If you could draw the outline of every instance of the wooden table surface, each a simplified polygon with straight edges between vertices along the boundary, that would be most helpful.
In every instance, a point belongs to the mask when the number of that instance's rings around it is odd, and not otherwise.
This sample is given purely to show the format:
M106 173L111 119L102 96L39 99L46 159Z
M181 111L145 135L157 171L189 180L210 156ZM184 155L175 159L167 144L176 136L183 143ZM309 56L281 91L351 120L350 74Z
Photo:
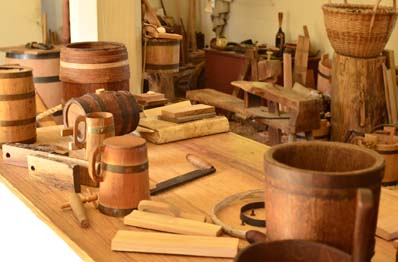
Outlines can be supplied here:
M186 154L193 153L205 158L216 167L217 172L208 176L155 196L151 199L171 203L186 211L195 212L209 215L213 206L227 196L249 190L263 188L263 156L268 147L259 143L231 133L221 134L162 145L148 144L149 172L152 187L155 183L189 172L195 168L185 160ZM68 192L58 190L40 182L29 180L27 169L4 164L0 160L0 180L18 196L27 206L47 224L86 261L176 261L232 261L232 259L223 259L134 253L112 252L110 248L111 240L119 229L135 230L139 229L123 225L122 219L105 216L90 205L86 205L90 226L87 230L79 227L70 211L61 211L60 206L68 197ZM392 243L377 238L376 247L376 254L372 261L395 261L395 250ZM38 142L64 145L69 139L58 137L58 127L38 129ZM237 208L228 208L219 217L229 223L236 222L238 225ZM241 241L240 247L247 245L246 241Z

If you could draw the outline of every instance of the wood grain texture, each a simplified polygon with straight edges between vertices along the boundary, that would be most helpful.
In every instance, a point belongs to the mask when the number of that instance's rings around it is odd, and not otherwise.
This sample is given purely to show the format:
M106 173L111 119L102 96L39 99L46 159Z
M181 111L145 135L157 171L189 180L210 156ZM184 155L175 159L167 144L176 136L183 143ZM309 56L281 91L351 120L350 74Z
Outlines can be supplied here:
M197 115L200 114L211 113L215 112L215 110L214 106L211 106L203 104L198 104L187 107L179 108L162 110L162 115L165 116L172 118L177 118L187 116Z
M378 217L376 235L384 239L388 240L392 240L398 238L398 222L397 218L398 214L398 209L397 205L398 199L398 192L391 190L383 188L381 192L380 201L379 215Z
M144 232L125 231L121 230L115 236L112 240L112 250L119 251L128 251L148 253L173 254L207 257L216 257L233 258L237 253L239 239L229 238L194 236L184 236L171 234Z
M131 226L165 232L187 235L209 236L213 236L215 237L221 235L222 231L221 226L197 221L189 219L166 215L149 212L135 210L128 215L124 217L124 224Z
M264 175L263 166L263 156L268 147L232 133L227 133L162 145L148 144L149 171L151 185L191 171L193 166L185 160L186 153L194 153L203 158L211 159L212 164L217 168L216 175L202 178L200 183L190 183L161 194L152 199L175 204L183 211L210 215L212 207L218 202L230 195L244 191L262 188ZM28 169L7 165L0 161L0 181L13 191L25 204L71 246L84 261L114 261L129 262L133 261L174 262L232 262L232 259L207 258L197 258L189 256L157 255L133 253L111 252L110 247L111 240L118 230L126 230L127 228L120 219L106 216L100 213L90 205L86 205L86 211L90 221L90 228L83 231L76 223L72 213L66 213L59 208L68 198L68 193L28 179ZM61 126L45 128L38 128L38 142L55 144L66 146L68 139L58 136ZM392 244L377 237L376 242L376 253L373 262L388 262L392 260L396 251ZM236 226L240 225L238 209L239 211L240 204L224 210L220 215L221 220ZM242 247L248 244L242 240L239 245ZM172 161L173 167L169 168Z
M385 123L387 115L386 108L386 103L383 80L382 65L385 61L384 57L368 59L357 59L335 54L333 62L332 77L332 95L331 108L332 118L331 122L332 134L332 140L339 141L343 141L346 133L349 129L355 129L359 131L368 132L377 125Z
M293 74L293 82L297 82L305 86L306 86L307 76L308 59L310 46L310 41L309 37L301 36L299 36L295 55L295 58Z

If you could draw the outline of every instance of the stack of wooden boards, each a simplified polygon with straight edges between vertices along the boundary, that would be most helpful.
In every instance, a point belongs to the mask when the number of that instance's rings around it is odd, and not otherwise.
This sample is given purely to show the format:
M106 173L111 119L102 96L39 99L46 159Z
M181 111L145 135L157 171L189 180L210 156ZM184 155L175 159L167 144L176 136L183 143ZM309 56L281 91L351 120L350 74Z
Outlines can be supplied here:
M125 251L151 253L172 254L211 257L218 257L233 258L237 253L239 240L235 238L223 237L218 237L222 232L221 226L203 222L203 216L196 215L196 220L192 219L182 218L172 212L166 212L168 207L166 203L145 200L140 202L137 210L124 217L124 224L130 226L159 231L168 233L141 232L122 230L118 231L112 241L111 247L113 251ZM148 208L151 206L156 208Z
M209 135L221 133L229 131L229 123L227 118L223 116L216 116L214 107L203 105L192 105L188 100L170 105L147 110L144 110L143 117L141 117L138 130L144 138L153 143L160 144Z

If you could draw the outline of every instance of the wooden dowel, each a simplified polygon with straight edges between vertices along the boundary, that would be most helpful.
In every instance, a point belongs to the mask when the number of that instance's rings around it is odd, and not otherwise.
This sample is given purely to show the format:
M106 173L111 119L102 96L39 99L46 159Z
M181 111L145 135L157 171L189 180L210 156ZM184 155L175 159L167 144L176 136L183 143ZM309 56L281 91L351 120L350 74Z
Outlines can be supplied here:
M69 202L74 215L78 222L80 226L80 227L85 228L89 227L89 223L88 219L86 215L85 209L83 205L83 203L78 194L74 193L71 193L69 197Z

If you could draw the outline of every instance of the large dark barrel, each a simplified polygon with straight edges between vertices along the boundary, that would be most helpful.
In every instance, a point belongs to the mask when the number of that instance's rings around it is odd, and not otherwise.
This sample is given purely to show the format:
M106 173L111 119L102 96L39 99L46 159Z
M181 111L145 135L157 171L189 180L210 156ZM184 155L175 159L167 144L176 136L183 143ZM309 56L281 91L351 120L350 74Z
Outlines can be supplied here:
M377 153L354 145L339 143L313 141L279 145L274 147L265 153L265 190L267 229L267 236L269 240L274 241L290 239L298 239L316 241L333 246L350 254L352 253L357 201L356 197L358 188L371 189L373 196L373 206L369 220L369 235L368 242L370 247L368 253L369 261L373 254L375 242L374 238L376 227L381 183L384 171L384 159Z
M34 143L36 140L36 119L35 96L35 92L32 75L32 69L19 66L0 66L0 144L16 142L25 143Z
M115 135L121 135L129 133L135 130L138 125L140 109L135 99L131 93L127 91L106 91L98 94L92 93L84 95L78 98L74 98L68 101L64 107L63 112L64 125L67 127L72 127L78 115L85 115L92 112L109 112L113 114L115 125Z
M79 97L88 93L94 93L96 89L114 90L112 91L123 90L129 90L129 80L130 76L127 49L123 44L110 42L82 42L69 44L61 49L60 76L63 86L63 103L67 102L70 98Z

